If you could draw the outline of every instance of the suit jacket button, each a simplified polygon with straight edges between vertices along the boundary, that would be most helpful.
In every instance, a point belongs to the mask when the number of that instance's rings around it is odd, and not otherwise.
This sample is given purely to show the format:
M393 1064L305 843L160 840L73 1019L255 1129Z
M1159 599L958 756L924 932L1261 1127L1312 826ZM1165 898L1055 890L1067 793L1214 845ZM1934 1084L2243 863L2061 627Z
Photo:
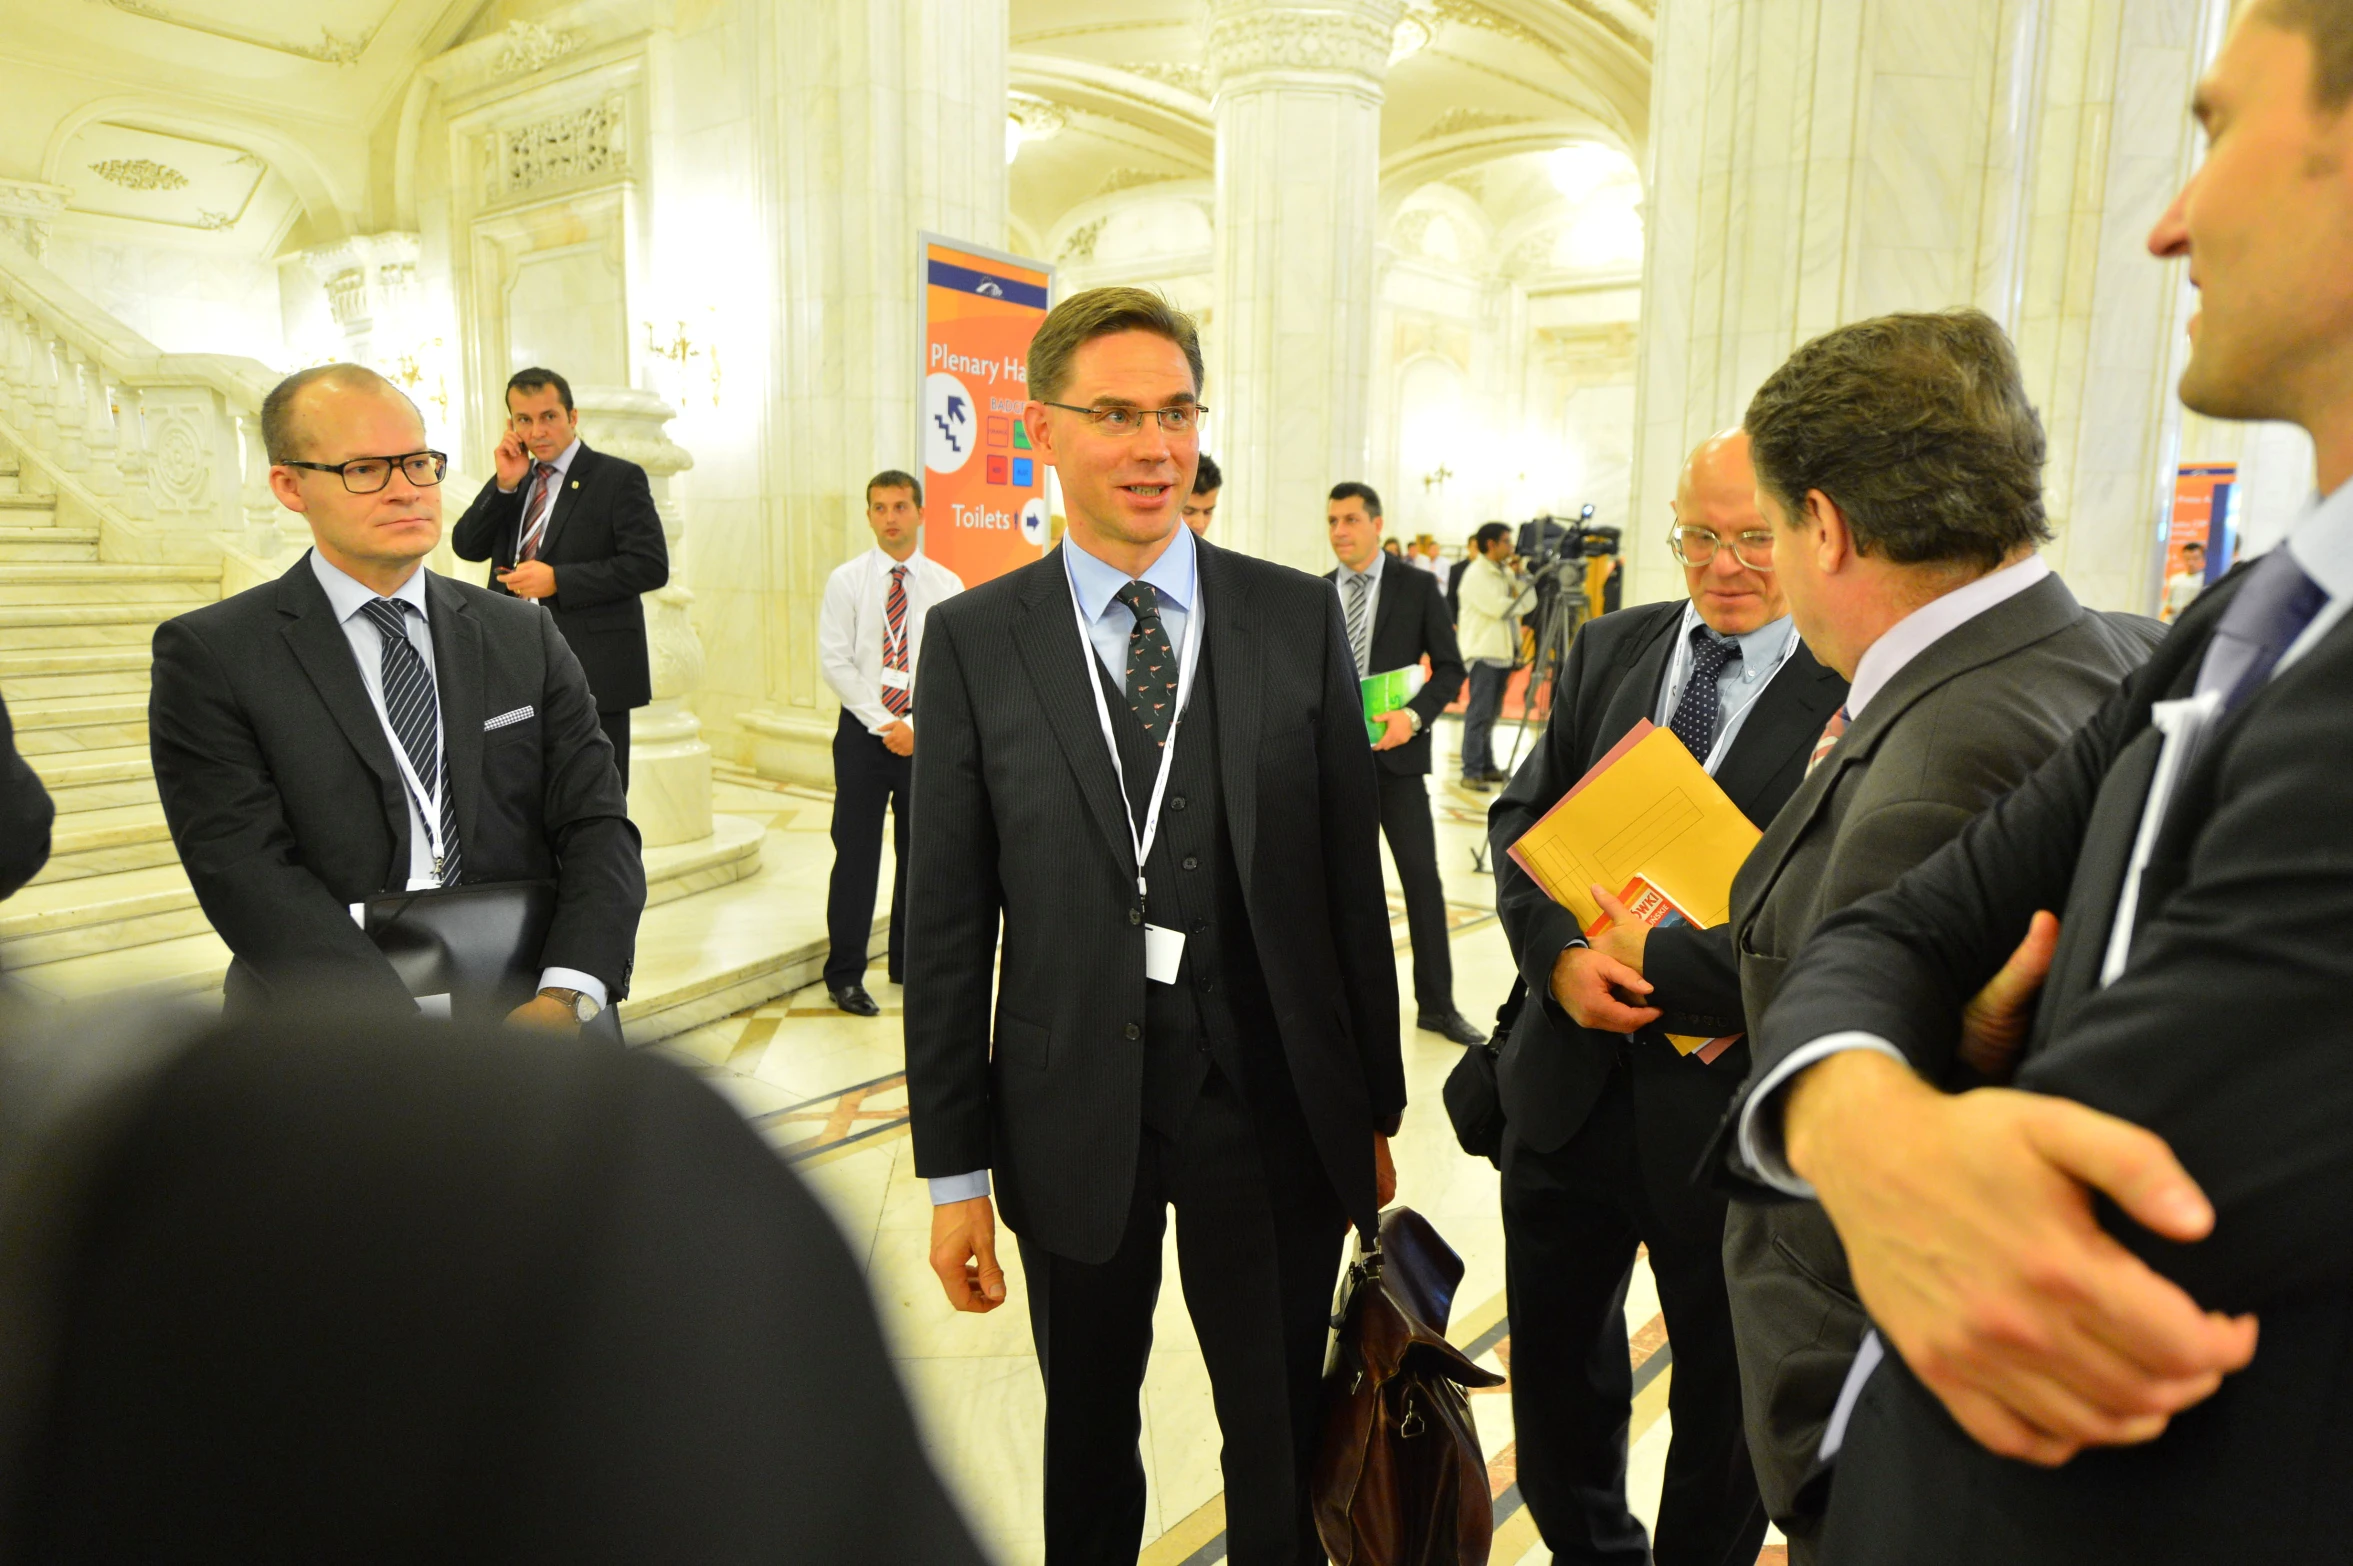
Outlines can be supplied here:
M1131 906L1128 916L1131 925L1140 925L1143 921L1143 910L1139 907Z
M1198 857L1189 855L1181 860L1181 868L1187 871L1197 870L1199 864Z
M1140 1039L1142 1030L1138 1023L1130 1022L1124 1027L1124 1037L1131 1041Z
M1173 795L1168 801L1170 808L1181 811L1186 808L1186 798L1181 795Z

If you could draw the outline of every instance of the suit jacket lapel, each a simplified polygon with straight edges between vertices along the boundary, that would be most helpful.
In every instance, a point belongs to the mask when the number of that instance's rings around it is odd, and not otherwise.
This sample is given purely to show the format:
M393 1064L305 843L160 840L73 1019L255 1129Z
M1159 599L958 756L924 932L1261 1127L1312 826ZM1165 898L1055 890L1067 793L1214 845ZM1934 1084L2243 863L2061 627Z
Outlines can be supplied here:
M334 722L379 780L379 805L384 809L396 844L397 883L404 884L408 860L407 817L398 770L383 726L370 699L350 644L314 574L307 551L278 581L278 609L286 618L281 632Z
M1256 606L1238 573L1228 570L1221 550L1196 539L1196 555L1200 580L1198 597L1205 600L1204 659L1215 695L1222 784L1229 827L1245 899L1254 885L1257 758L1262 728L1264 650Z
M1063 750L1074 779L1116 863L1134 873L1134 848L1125 807L1088 684L1097 662L1092 648L1080 637L1061 553L1058 547L1029 571L1022 598L1024 613L1014 636L1049 728Z
M1649 719L1682 623L1680 610L1666 617L1636 657L1627 676L1621 680L1603 712L1600 731L1593 736L1590 752L1583 758L1586 765L1593 764L1639 722Z
M1755 792L1779 773L1794 751L1809 750L1838 706L1841 685L1835 673L1822 665L1801 644L1760 695L1715 775L1720 788L1746 812Z
M437 686L442 717L446 785L451 791L460 848L471 842L478 815L482 774L484 705L482 683L484 662L481 626L455 584L429 574L427 587Z
M547 558L584 485L594 472L598 457L583 441L567 472L558 476L556 492L552 499L550 516L543 536L539 553L542 559Z

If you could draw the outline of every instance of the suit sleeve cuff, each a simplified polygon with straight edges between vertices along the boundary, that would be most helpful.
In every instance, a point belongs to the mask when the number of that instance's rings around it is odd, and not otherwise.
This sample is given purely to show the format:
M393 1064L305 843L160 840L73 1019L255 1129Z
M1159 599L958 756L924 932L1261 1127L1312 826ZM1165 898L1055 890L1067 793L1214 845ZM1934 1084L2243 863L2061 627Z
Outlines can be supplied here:
M958 1175L933 1177L928 1180L931 1203L936 1206L991 1196L990 1172L985 1168Z
M608 990L604 982L585 972L561 967L543 968L539 983L540 989L559 988L576 990L593 999L601 1011L608 1003Z
M1786 1091L1800 1072L1837 1053L1860 1049L1876 1051L1909 1066L1909 1061L1890 1041L1868 1032L1850 1031L1825 1035L1799 1048L1770 1071L1750 1093L1741 1110L1736 1143L1740 1157L1761 1182L1791 1196L1812 1200L1816 1193L1810 1183L1797 1176L1787 1163L1783 1117Z

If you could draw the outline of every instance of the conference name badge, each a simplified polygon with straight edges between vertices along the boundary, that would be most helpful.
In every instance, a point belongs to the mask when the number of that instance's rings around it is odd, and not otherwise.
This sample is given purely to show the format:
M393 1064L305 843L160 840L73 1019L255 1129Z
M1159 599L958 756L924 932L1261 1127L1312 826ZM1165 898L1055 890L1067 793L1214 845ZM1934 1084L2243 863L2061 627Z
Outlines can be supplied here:
M1146 947L1146 974L1149 981L1165 984L1175 984L1178 980L1186 936L1182 932L1155 925L1147 925L1145 929Z
M880 671L880 683L885 689L906 690L911 688L912 678L908 671L885 668Z

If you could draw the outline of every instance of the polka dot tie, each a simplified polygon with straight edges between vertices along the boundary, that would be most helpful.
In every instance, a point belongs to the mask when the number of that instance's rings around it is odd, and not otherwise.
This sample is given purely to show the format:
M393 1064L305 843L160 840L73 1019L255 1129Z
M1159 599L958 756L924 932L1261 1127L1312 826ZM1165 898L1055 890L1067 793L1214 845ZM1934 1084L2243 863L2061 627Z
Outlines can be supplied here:
M1155 746L1165 746L1174 721L1179 666L1161 618L1155 588L1139 581L1128 582L1114 596L1131 609L1136 623L1130 634L1124 691L1132 711Z
M1720 725L1721 701L1718 680L1725 667L1742 656L1738 641L1719 640L1704 626L1694 626L1691 635L1693 646L1693 665L1669 727L1704 767L1711 751Z

